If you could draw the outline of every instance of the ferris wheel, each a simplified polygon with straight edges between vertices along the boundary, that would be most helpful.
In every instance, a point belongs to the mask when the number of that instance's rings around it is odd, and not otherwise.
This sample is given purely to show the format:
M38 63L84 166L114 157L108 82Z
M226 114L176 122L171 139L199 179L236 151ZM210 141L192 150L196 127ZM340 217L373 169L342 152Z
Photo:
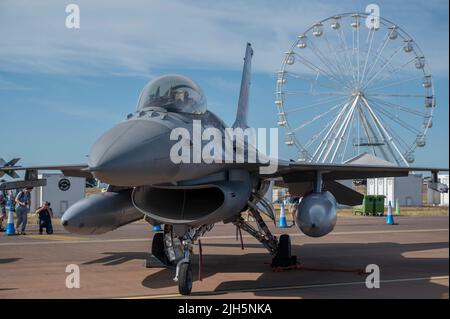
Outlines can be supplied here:
M397 25L380 17L377 23L365 23L371 17L365 13L348 13L330 17L315 24L299 35L285 55L280 69L277 74L275 103L278 111L278 125L286 129L286 144L298 150L298 161L325 163L342 163L364 152L372 154L401 166L408 166L415 161L415 148L426 146L426 132L432 127L432 118L436 103L432 76L423 53L413 39Z

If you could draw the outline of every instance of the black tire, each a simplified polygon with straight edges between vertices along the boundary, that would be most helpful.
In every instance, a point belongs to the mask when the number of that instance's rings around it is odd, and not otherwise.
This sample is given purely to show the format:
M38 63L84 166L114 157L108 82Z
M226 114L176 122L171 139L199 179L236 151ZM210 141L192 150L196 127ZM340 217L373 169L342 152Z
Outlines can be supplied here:
M290 259L291 257L291 243L290 236L287 234L282 234L279 239L278 250L277 255L279 258L283 258Z
M273 259L272 260L271 266L274 267L288 267L293 265L297 263L297 261L296 256L292 256L291 251L291 243L290 236L286 234L284 234L280 236L278 244L278 249L277 253Z
M152 247L151 251L154 256L166 264L167 260L164 249L164 234L162 233L155 233L153 237L152 243Z
M178 283L179 293L183 295L188 295L191 293L193 282L193 278L192 271L190 263L184 263L180 265L180 267L178 277Z

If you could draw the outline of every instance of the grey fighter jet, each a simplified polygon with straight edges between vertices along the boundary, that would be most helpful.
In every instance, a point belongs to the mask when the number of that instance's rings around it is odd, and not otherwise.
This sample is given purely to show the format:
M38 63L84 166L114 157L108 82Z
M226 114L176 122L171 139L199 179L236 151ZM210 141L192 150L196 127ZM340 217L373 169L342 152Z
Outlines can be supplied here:
M432 171L434 180L431 184L442 191L442 185L437 182L437 172L445 169L386 166L317 164L279 161L277 169L270 173L261 173L261 168L267 166L267 162L210 161L174 161L172 151L176 143L183 143L184 150L189 150L189 160L201 152L191 139L175 139L170 135L177 129L183 128L191 137L195 135L194 122L201 121L201 129L214 128L224 131L227 127L220 118L206 108L206 99L200 87L189 78L179 75L165 75L155 79L145 86L140 96L136 110L101 136L91 148L87 164L57 166L21 167L12 162L0 167L0 171L12 175L17 170L26 170L26 176L22 184L15 182L10 186L40 185L36 172L40 170L60 170L67 176L93 177L109 185L106 192L87 197L74 204L64 214L61 221L65 229L72 233L83 234L101 234L143 218L153 225L163 225L163 231L155 233L146 266L171 267L176 269L175 277L181 294L190 294L193 282L191 263L194 242L220 222L231 223L255 237L271 253L273 266L289 266L297 262L295 256L291 256L289 235L282 235L278 238L272 234L261 216L265 215L276 221L272 203L264 198L272 181L277 185L289 188L290 194L302 197L296 216L296 223L302 232L309 236L320 237L332 231L336 222L336 203L351 205L361 204L363 196L335 180L375 177L406 176L411 171ZM251 62L253 52L251 45L247 44L238 106L234 129L247 129L247 118ZM233 140L232 154L242 150L248 154L252 147L247 141L242 148ZM243 218L244 211L252 215L256 223L248 222Z

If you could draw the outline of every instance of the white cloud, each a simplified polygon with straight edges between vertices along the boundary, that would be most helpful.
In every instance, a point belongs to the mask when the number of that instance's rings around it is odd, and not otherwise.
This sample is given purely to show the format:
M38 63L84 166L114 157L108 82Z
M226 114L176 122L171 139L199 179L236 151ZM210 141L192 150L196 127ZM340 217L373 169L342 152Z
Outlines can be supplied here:
M97 2L82 0L72 2L79 4L81 11L81 29L65 29L65 1L40 1L38 5L23 1L11 0L0 2L0 69L21 72L35 72L78 75L83 74L103 74L121 76L136 76L149 77L154 69L159 67L192 68L237 69L241 67L243 51L247 41L252 42L255 52L254 67L257 71L272 72L277 70L284 53L298 34L316 21L340 12L354 10L363 11L364 7L355 7L353 2L345 3L310 1L187 1L176 0L170 1L157 0L147 1L140 0L128 2L111 1ZM434 38L423 36L423 31L419 38L428 42L425 52L430 54L430 61L434 70L448 72L448 41L438 35ZM418 28L433 29L433 17L426 12L416 24ZM409 5L408 14L417 14L417 5ZM393 10L386 4L386 10ZM409 18L402 15L401 20Z

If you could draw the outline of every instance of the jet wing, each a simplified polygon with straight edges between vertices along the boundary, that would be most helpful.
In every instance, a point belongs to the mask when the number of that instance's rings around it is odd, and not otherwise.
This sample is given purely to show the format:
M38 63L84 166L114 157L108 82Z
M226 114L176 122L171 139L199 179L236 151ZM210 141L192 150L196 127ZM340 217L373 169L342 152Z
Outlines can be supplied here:
M260 179L270 179L274 181L276 186L288 188L290 193L300 197L312 191L314 182L318 173L320 173L323 183L323 188L331 192L341 204L353 206L361 203L363 195L337 182L337 180L356 179L383 177L396 177L407 176L411 172L432 172L433 179L437 180L437 172L442 171L448 171L448 168L407 167L391 166L379 166L351 164L325 164L295 163L285 162L279 164L277 171L271 175L260 175Z
M17 171L29 171L50 170L61 171L65 176L80 177L85 177L87 178L92 177L92 174L87 170L88 166L87 164L76 164L74 165L66 165L44 166L4 166L0 167L0 173L3 172L7 173Z
M448 168L409 167L389 166L364 165L356 164L326 164L304 163L295 163L283 162L285 163L280 163L277 171L271 175L267 175L267 177L282 177L283 181L287 183L313 181L317 172L320 172L324 181L331 180L359 179L381 177L392 177L407 176L411 172L421 172L419 171L431 172L448 171ZM260 176L264 179L264 174Z

